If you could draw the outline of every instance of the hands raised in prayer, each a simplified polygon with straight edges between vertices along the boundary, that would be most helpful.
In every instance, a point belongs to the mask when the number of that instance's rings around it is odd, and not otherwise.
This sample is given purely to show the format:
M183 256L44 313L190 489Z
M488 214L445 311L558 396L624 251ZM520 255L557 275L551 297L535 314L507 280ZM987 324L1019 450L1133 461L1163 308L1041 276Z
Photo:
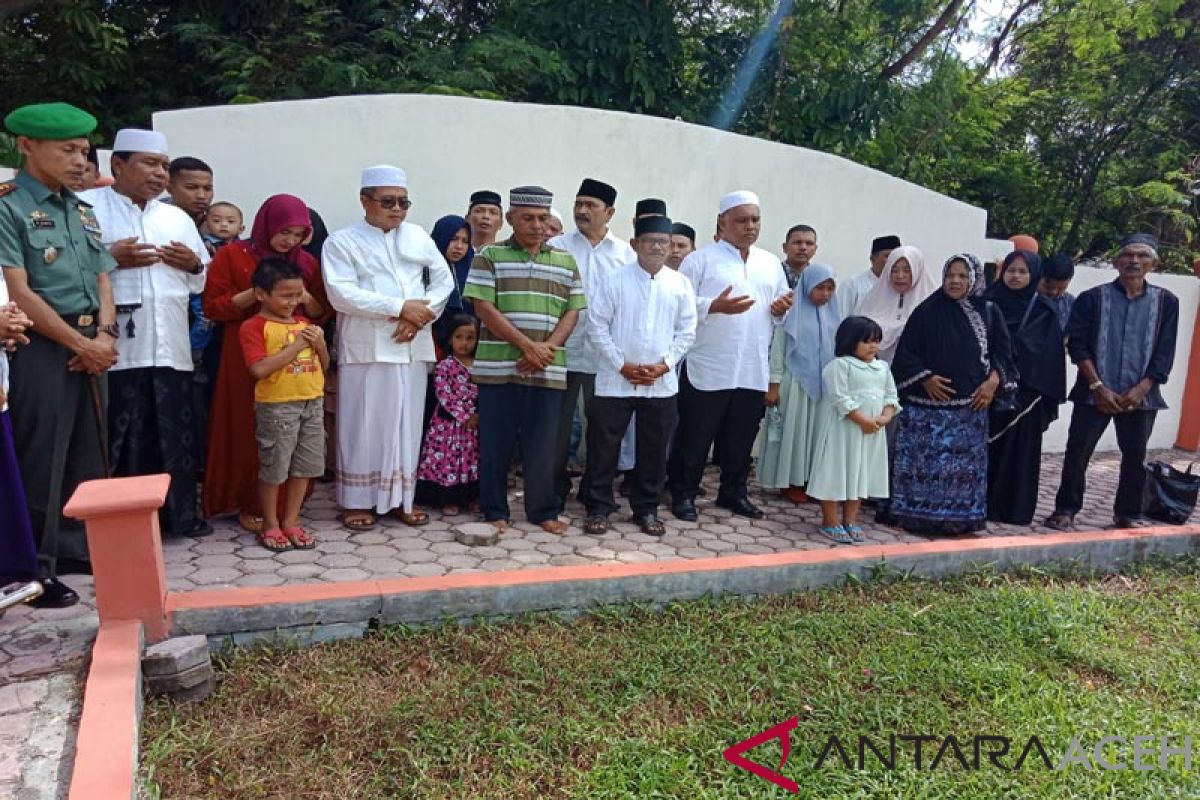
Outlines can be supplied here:
M179 242L173 241L168 245L157 249L161 261L171 267L192 273L197 271L201 263L198 255L185 245Z
M711 301L708 313L739 314L743 313L753 306L755 301L747 295L731 296L733 288L730 284L718 296Z
M794 291L788 291L773 301L770 308L772 315L778 317L782 316L790 310L794 302Z
M146 243L139 243L137 236L121 239L113 243L108 249L120 268L131 268L148 267L160 260L159 249L154 245Z

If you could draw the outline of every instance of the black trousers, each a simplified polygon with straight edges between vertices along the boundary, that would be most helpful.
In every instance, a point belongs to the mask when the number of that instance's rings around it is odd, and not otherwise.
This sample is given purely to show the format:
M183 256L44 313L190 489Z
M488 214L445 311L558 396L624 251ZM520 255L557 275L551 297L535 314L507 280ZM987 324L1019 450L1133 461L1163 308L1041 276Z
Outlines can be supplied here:
M520 443L524 480L524 506L528 520L536 524L557 518L558 502L554 489L554 446L557 421L564 394L563 390L514 384L481 384L478 398L480 457L480 506L486 520L508 520L510 515L507 497L507 472L514 445Z
M583 397L585 419L590 421L595 390L595 374L567 371L567 384L556 423L556 430L553 456L554 490L558 500L558 510L560 514L565 507L566 501L571 488L571 481L567 474L567 468L571 434L576 406L581 392ZM580 498L587 498L587 475L581 477Z
M70 350L30 330L30 344L17 349L11 356L11 388L9 399L15 449L24 484L28 508L38 552L38 569L42 578L56 575L58 557L88 560L87 542L83 523L63 516L61 510L81 482L105 477L102 443L105 435L108 375L93 377L66 369L72 355ZM100 397L99 415L94 397ZM89 336L94 328L83 331Z
M613 493L613 484L617 470L621 443L633 414L637 413L636 440L636 461L632 476L630 504L635 515L652 514L656 512L666 473L666 443L673 428L676 411L676 397L661 398L596 396L592 401L587 434L588 456L584 484L587 489L585 501L589 515L606 516L616 510Z
M695 388L688 378L685 364L680 377L680 391L678 397L678 434L674 440L668 466L669 480L673 501L693 500L697 493L710 449L715 441L718 449L717 461L721 471L718 501L728 502L747 497L747 486L752 460L752 449L764 411L765 392L746 389L703 391Z
M109 372L110 402L108 412L108 426L110 437L110 461L113 475L120 477L168 473L171 479L166 501L158 514L163 535L185 535L194 530L198 522L197 491L198 436L195 415L193 373L169 368L147 367Z
M1142 496L1145 480L1144 464L1148 440L1153 428L1157 411L1132 411L1113 416L1102 414L1093 406L1075 402L1070 424L1060 486L1056 498L1055 509L1057 513L1076 514L1081 510L1086 487L1086 469L1099 440L1111 421L1115 424L1116 434L1121 456L1118 486L1113 505L1114 515L1136 517L1142 514Z

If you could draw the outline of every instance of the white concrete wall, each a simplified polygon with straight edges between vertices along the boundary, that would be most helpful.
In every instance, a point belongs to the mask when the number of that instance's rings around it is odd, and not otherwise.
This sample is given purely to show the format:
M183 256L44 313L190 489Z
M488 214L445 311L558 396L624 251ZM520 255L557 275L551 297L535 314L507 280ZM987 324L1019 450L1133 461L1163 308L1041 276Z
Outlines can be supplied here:
M539 106L430 95L376 95L158 112L153 126L167 135L173 156L196 155L215 167L216 198L241 205L249 228L256 208L269 195L281 192L297 194L323 215L331 230L359 219L358 182L361 167L388 162L407 169L413 206L408 219L428 229L444 213L465 213L469 193L485 187L501 192L526 182L540 184L555 192L555 206L569 222L574 191L584 176L612 183L619 192L613 230L623 238L631 235L634 202L642 197L663 197L673 218L694 225L701 244L711 236L720 195L744 187L760 194L765 228L759 245L778 253L786 228L803 221L819 230L818 260L833 265L844 278L866 267L871 238L891 232L922 248L932 266L959 251L991 253L998 244L985 240L986 211L836 156L670 120L583 108ZM1164 447L1174 443L1192 324L1200 292L1194 278L1168 278L1163 281L1181 297L1183 309L1177 371L1166 392L1173 409L1160 417L1152 444ZM1064 447L1069 406L1046 440L1048 451ZM1111 276L1080 269L1073 289L1080 291ZM1111 433L1100 446L1116 447Z
M541 183L555 193L555 206L569 223L574 192L584 176L614 184L619 193L613 230L622 237L631 236L635 200L650 196L666 199L671 217L695 226L699 242L707 241L715 225L717 200L726 192L746 187L761 196L765 230L759 245L778 253L787 228L801 221L819 229L819 258L847 275L866 267L871 238L894 232L920 245L937 264L955 251L979 249L985 238L985 211L832 155L659 118L581 108L540 106L431 95L379 95L169 111L154 114L154 127L167 135L172 156L194 155L215 167L216 197L240 204L249 219L264 198L279 191L297 194L320 212L332 229L359 218L358 183L361 167L390 162L407 169L413 206L409 219L429 229L440 215L465 212L469 194L479 188L493 188L505 196L511 186Z

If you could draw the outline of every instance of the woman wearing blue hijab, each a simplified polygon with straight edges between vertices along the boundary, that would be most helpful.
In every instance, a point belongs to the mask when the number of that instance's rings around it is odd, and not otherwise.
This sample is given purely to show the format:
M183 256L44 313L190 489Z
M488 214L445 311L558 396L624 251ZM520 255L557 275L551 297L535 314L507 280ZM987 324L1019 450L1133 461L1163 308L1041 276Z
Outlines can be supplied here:
M439 219L432 228L431 236L450 267L455 284L443 313L434 324L433 331L435 341L440 348L447 351L446 339L452 331L446 330L450 320L462 313L475 316L472 303L463 297L463 292L475 251L471 245L471 229L465 218L455 215L448 215Z
M757 470L759 482L764 488L777 489L794 502L801 503L808 500L803 488L807 483L812 466L812 455L815 444L819 402L823 394L822 370L834 357L835 336L841 317L835 295L836 283L833 268L822 264L809 264L802 272L795 288L795 302L771 344L769 386L766 403L777 408L768 413L768 424L760 450Z

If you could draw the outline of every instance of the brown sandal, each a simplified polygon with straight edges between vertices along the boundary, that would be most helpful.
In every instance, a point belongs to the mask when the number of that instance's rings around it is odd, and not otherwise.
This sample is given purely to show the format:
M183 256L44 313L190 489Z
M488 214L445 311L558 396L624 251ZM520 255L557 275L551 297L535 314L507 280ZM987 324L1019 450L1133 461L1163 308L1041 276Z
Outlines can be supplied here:
M238 514L238 522L241 528L246 531L252 533L258 533L262 532L264 522L263 517L243 512Z
M423 511L416 509L410 513L398 510L393 514L406 525L412 527L418 527L427 524L430 520L429 515Z
M570 525L557 519L544 520L539 525L543 531L556 535L564 535Z
M377 526L377 516L371 512L366 510L345 511L340 515L339 519L343 527L354 532L364 532L374 530Z

